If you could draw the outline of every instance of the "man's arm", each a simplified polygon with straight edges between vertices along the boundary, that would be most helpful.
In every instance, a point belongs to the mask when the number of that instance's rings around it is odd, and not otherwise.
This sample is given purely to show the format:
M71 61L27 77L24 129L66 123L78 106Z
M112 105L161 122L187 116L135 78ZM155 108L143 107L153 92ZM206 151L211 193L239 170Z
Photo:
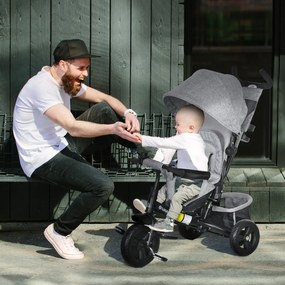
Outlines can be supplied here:
M61 126L71 135L77 137L91 137L89 138L107 135L117 135L123 138L133 142L138 142L138 138L126 130L127 125L121 122L117 122L113 124L98 124L90 122L84 121L76 120L70 111L62 104L57 104L48 109L45 114L48 118L57 124Z
M109 104L111 107L118 115L123 117L125 112L126 112L127 108L121 101L114 97L106 94L95 89L90 87L87 87L87 89L85 93L79 97L76 98L93 103L105 102ZM139 123L135 115L131 113L127 113L125 117L125 122L127 126L127 130L131 132L139 131L140 128Z

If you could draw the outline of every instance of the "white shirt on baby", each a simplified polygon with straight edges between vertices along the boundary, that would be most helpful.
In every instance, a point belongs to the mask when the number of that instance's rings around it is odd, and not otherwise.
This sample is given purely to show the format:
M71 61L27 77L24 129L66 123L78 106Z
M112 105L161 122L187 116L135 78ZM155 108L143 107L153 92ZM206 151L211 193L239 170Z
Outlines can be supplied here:
M194 133L183 133L170 137L166 138L146 136L142 135L142 147L155 147L161 149L156 154L154 158L156 160L158 160L164 163L169 163L176 149L177 153L177 168L186 169L192 169L202 171L208 171L208 159L205 153L205 144L200 134Z

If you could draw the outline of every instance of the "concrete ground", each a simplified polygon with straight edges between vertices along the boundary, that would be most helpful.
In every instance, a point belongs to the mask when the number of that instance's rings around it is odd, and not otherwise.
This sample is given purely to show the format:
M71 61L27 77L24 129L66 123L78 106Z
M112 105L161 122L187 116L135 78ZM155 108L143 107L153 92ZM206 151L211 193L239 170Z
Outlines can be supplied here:
M261 237L259 246L254 253L246 257L236 256L229 245L229 239L208 233L204 234L196 240L192 241L181 238L177 231L173 235L179 239L161 239L159 254L169 258L167 262L155 260L143 268L133 268L125 264L120 251L121 236L115 229L116 224L83 224L72 234L77 245L85 254L85 259L77 261L65 260L60 258L45 239L43 233L46 224L9 224L1 223L0 228L0 285L18 284L23 285L49 285L62 284L75 285L114 284L118 285L133 284L169 284L174 285L185 284L215 284L219 285L228 284L248 285L253 284L260 285L264 284L285 285L285 224L259 224ZM128 224L120 224L125 228Z

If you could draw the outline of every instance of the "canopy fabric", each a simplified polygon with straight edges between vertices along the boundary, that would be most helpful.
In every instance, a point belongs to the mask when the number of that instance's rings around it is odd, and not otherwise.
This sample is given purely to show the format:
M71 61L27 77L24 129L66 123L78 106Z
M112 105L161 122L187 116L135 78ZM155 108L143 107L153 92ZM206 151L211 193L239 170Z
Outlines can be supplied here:
M230 131L239 134L242 132L241 127L247 115L247 107L244 99L242 86L239 81L235 76L228 74L224 74L205 69L200 69L187 79L173 89L163 95L163 99L164 103L171 113L175 114L180 107L186 104L192 104L198 107L217 121L223 126Z

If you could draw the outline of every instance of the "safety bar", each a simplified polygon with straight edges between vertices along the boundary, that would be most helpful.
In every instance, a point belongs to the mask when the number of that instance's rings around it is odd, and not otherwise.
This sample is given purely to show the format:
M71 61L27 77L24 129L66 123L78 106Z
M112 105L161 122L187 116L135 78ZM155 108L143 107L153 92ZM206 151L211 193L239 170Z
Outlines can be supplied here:
M205 171L201 171L189 169L183 169L174 167L149 158L147 158L142 160L142 165L152 168L152 169L161 171L163 169L168 170L166 171L171 172L175 175L184 178L192 180L208 180L210 177L210 172Z
M210 177L210 172L205 171L201 171L189 169L185 169L177 168L167 165L163 164L162 168L168 170L166 171L171 172L177 176L184 178L186 178L192 180L199 180L197 179L204 180L208 180Z

